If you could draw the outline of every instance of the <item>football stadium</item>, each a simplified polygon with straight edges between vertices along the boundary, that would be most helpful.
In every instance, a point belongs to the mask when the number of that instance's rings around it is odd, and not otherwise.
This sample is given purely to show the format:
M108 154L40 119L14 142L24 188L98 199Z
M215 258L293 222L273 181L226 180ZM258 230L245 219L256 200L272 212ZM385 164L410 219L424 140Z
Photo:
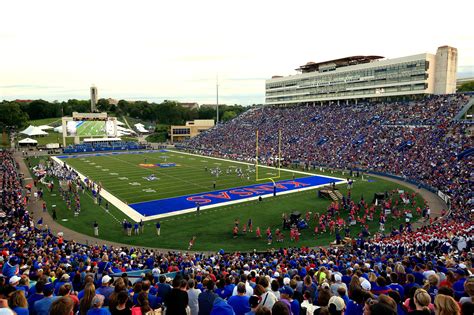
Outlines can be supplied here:
M442 45L435 52L388 58L376 55L352 55L305 63L290 75L268 75L260 87L265 103L246 106L219 104L219 96L229 91L217 89L216 104L170 101L140 101L131 91L129 100L99 99L99 87L92 86L87 100L46 101L38 97L22 100L23 95L0 102L0 121L3 133L0 157L1 210L0 311L6 315L155 315L351 314L424 314L461 315L474 314L474 180L473 80L458 80L458 48ZM209 57L194 57L201 61Z

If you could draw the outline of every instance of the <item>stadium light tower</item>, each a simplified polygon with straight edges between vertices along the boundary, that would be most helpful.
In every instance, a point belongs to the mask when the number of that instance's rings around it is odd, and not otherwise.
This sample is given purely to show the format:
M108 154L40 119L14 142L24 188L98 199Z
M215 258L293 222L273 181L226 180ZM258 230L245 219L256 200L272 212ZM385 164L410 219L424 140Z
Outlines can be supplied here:
M218 125L219 121L219 90L218 73L216 76L216 108L217 114L216 125Z

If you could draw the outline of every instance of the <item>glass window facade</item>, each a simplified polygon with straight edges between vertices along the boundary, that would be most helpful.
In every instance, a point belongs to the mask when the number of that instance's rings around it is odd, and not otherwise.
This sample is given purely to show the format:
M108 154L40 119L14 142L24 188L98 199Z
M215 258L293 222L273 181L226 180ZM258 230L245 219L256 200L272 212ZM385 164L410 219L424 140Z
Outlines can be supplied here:
M340 68L335 71L323 71L294 76L289 77L269 80L266 83L266 104L279 104L305 102L310 102L319 100L364 98L375 97L381 97L388 93L401 94L410 94L410 90L417 94L426 89L428 76L429 62L424 59L415 60L383 65L377 65L376 61L372 68L358 69L349 69L355 67Z

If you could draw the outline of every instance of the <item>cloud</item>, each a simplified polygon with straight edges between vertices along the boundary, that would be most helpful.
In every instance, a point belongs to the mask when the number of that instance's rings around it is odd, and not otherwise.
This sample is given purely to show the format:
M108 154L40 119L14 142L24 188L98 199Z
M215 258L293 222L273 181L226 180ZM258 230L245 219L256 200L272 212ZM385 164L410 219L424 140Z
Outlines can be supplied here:
M0 88L3 89L57 89L64 88L61 86L50 86L42 85L24 84L14 84L10 85L0 85Z

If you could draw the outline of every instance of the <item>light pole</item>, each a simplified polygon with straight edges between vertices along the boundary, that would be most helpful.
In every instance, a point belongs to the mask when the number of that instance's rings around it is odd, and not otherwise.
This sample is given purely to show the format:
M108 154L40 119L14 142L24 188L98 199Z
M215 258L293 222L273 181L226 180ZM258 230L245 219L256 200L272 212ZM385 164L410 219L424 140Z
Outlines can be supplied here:
M218 125L219 121L219 89L218 78L218 74L216 77L216 108L217 114L216 125Z

